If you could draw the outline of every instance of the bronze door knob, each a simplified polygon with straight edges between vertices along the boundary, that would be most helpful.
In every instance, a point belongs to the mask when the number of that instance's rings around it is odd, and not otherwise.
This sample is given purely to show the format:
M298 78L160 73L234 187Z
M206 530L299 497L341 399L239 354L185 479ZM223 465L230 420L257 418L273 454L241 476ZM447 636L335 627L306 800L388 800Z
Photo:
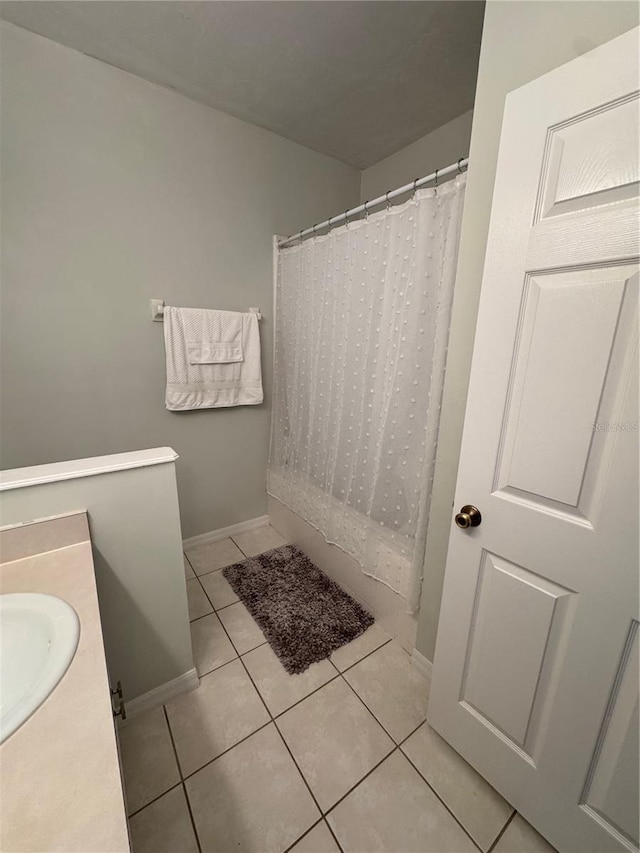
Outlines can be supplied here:
M461 508L460 512L455 515L455 522L458 527L462 529L467 529L471 527L476 527L480 525L482 518L480 511L474 505L466 505Z

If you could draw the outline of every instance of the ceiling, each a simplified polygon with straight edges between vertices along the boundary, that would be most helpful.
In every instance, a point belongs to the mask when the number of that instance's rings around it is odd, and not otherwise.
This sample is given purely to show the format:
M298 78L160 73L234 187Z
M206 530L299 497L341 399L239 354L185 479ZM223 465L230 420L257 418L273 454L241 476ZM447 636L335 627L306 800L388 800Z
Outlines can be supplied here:
M295 2L240 0L233 2L177 0L15 0L1 3L0 16L22 27L266 129L363 170L473 107L484 5L480 0L348 0L307 0Z

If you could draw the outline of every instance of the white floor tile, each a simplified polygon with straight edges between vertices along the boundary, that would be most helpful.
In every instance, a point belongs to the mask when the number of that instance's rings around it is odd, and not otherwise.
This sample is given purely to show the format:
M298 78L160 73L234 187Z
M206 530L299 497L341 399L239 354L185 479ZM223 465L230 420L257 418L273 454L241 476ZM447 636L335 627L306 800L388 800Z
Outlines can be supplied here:
M282 853L310 826L321 816L275 727L272 723L258 732L200 771L186 781L186 787L203 853L228 853L232 851L244 851L256 853Z
M238 659L202 677L198 688L174 698L166 705L169 721L182 771L186 777L269 721L269 716L259 696Z
M332 663L342 672L391 639L391 636L381 627L375 623L361 635L346 645L336 650L331 656Z
M132 817L129 823L132 853L199 853L182 784L167 793Z
M494 853L558 853L521 815L517 813L494 848Z
M378 767L328 815L328 821L345 853L423 853L430 851L441 853L475 853L475 846L404 756L397 750Z
M194 663L200 677L237 657L237 653L234 648L216 615L212 613L190 623Z
M327 659L313 664L302 674L290 675L267 643L243 655L243 660L255 684L273 716L278 715L339 674Z
M379 721L397 742L410 734L419 724L425 720L428 696L428 683L411 664L408 654L394 640L380 648L347 671L344 676Z
M239 602L217 612L237 651L241 655L266 642L266 638L261 630L243 603Z
M244 553L248 557L254 556L282 545L287 544L285 539L276 531L270 526L264 526L251 531L234 536L233 540Z
M230 537L219 541L186 549L187 556L197 576L214 571L235 563L243 561L245 557L235 544Z
M514 810L452 747L450 747L426 722L401 746L404 752L466 829L483 851L487 851L505 825Z
M201 576L200 580L205 590L215 609L217 610L239 601L238 597L223 575L222 569Z
M138 810L180 781L178 768L163 708L159 707L130 717L119 728L119 743L128 815Z
M325 822L321 821L291 849L291 853L341 853L332 835Z
M189 619L192 621L214 611L197 578L186 580L189 615Z
M295 759L323 810L327 810L381 760L393 747L393 743L345 682L340 678L329 683L278 718L278 725Z
M185 579L191 579L196 578L192 568L185 555L183 555L183 560L185 575Z

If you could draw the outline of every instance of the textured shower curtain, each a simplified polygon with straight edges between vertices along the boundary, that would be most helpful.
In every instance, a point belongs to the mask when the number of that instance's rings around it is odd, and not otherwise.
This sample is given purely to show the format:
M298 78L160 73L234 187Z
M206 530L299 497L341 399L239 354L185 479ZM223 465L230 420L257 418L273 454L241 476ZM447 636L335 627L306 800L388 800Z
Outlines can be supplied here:
M442 187L418 191L410 201L277 252L275 276L276 322L274 395L268 485L269 493L305 519L359 562L364 572L388 585L405 599L411 612L418 608L437 442L465 176L460 176Z

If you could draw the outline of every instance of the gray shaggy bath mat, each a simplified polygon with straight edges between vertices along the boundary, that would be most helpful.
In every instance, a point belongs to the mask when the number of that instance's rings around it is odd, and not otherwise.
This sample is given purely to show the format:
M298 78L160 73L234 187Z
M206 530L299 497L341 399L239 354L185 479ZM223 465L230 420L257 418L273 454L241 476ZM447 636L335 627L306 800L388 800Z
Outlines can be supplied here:
M373 617L333 581L324 574L298 549L291 545L285 545L227 567L223 571L224 576L254 618L286 670L292 674L303 673L312 663L328 658L331 653L360 635L374 622Z

